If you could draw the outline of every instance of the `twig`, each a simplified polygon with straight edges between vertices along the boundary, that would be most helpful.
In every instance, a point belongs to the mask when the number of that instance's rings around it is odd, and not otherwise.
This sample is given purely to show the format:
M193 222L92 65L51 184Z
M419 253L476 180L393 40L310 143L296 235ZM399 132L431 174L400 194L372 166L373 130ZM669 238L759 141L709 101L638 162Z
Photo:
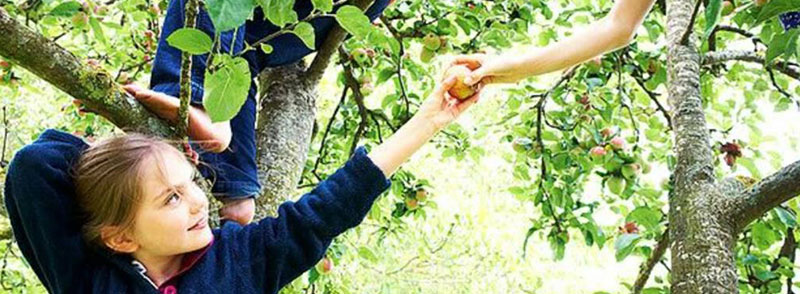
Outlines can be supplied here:
M180 106L178 112L178 130L183 138L188 135L188 127L189 121L188 114L189 102L191 98L192 92L191 82L192 54L188 52L182 52L181 72L180 81L180 90L179 94L180 102ZM194 28L198 11L198 0L189 0L186 4L185 11L184 28Z
M396 69L396 73L398 77L399 86L401 91L402 98L404 99L406 108L405 116L404 120L410 119L410 109L409 100L406 91L402 74L402 69L403 57L405 53L405 50L403 42L403 37L400 36L397 31L386 18L383 14L380 18L381 20L389 31L398 42L400 46L400 50L398 56Z
M353 96L359 109L360 121L349 150L349 154L352 155L359 141L359 139L363 134L368 122L367 115L367 111L364 105L364 98L361 92L359 83L353 75L352 70L348 62L343 62L346 84L353 92ZM349 53L346 52L344 48L340 46L339 48L340 60L349 60Z
M316 159L314 167L311 172L320 182L322 179L317 173L318 168L322 158L324 157L323 153L325 149L326 145L326 141L328 137L331 127L340 108L344 102L349 88L348 87L344 87L340 100L335 109L334 112L330 118L326 127L320 146L317 159Z
M697 0L693 13L688 24L687 25L686 30L682 36L680 42L681 45L688 45L689 37L691 34L693 30L693 26L695 22L696 17L699 11L700 4L702 3L702 0Z
M669 229L666 229L659 238L659 239L652 252L649 258L641 265L639 274L634 284L633 289L633 294L640 294L649 279L651 273L655 266L661 259L661 258L665 253L670 244L669 233Z

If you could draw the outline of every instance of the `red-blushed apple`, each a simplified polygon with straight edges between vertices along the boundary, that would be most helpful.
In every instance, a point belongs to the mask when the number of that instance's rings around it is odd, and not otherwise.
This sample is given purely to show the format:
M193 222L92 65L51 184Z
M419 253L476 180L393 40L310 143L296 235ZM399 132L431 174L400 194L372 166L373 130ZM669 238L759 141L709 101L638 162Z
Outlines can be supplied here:
M623 138L616 136L618 137L615 137L610 140L610 144L616 149L623 149L625 146L625 142Z
M590 151L590 153L591 155L600 157L606 155L607 152L606 151L603 147L599 146L594 146Z
M457 65L449 68L445 73L445 77L448 78L455 76L456 80L455 84L449 89L448 88L448 93L453 97L461 100L466 99L474 95L476 91L475 86L470 86L464 83L464 79L471 73L471 70L467 67L463 65Z

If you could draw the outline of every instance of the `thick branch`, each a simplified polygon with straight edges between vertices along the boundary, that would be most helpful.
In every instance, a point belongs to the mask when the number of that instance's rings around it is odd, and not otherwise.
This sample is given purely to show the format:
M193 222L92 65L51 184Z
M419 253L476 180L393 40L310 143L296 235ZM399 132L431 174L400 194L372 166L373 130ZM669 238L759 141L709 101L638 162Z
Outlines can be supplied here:
M152 134L170 138L176 137L176 133L168 124L149 112L123 90L113 79L111 74L100 69L87 66L70 52L18 22L4 10L0 8L0 55L16 64L21 66L70 95L81 100L85 107L105 117L115 125L125 130Z
M320 80L331 59L336 52L340 44L344 40L348 33L343 29L337 23L335 27L331 29L324 43L323 43L316 56L309 67L306 73L306 78L314 84ZM365 11L374 0L354 0L352 4Z
M361 136L362 136L367 126L367 110L364 104L364 97L360 89L361 85L355 78L351 66L346 62L343 63L346 84L353 92L353 97L358 107L360 117L360 121L354 136L349 150L349 154L353 154ZM349 59L349 54L341 47L339 47L339 52L342 59Z
M641 266L639 274L634 284L632 293L636 294L640 294L646 283L649 279L651 273L655 266L661 259L665 253L670 244L669 234L669 230L667 228L664 232L659 239L658 243L655 246L650 256Z
M748 191L744 194L742 204L737 206L738 210L734 214L737 218L737 224L739 228L742 228L768 211L789 200L800 194L800 161L796 161L777 172L764 179L755 185Z
M728 61L744 61L756 63L764 65L766 60L755 52L744 50L725 50L727 51L712 52L705 55L703 59L703 65L711 65ZM772 67L772 69L777 70L782 73L797 80L800 80L800 69L797 67L782 61L776 61Z

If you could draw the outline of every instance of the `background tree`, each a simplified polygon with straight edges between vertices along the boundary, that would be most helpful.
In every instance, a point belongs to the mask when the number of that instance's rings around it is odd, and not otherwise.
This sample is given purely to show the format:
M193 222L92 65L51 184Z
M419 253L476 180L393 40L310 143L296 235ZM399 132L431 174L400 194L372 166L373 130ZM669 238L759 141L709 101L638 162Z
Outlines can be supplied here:
M507 190L523 204L534 207L522 247L527 248L528 237L547 240L556 259L565 258L567 245L577 239L600 249L612 242L619 262L633 255L644 258L640 273L633 283L622 281L635 293L791 293L795 266L797 195L800 191L800 162L781 168L781 154L759 150L770 138L762 136L764 107L776 112L798 109L798 29L784 31L777 15L800 8L797 0L747 1L702 1L672 0L658 4L631 45L568 71L554 80L527 81L495 96L504 102L474 130L452 125L436 140L439 156L452 161L479 161L493 155L479 143L491 137L514 149L505 158L515 180ZM520 42L543 46L607 12L611 1L461 1L409 0L396 2L372 25L356 7L365 8L370 1L341 2L313 1L316 9L308 16L292 15L293 0L235 1L202 1L203 9L215 9L227 2L226 13L212 14L214 23L237 27L257 4L269 8L268 19L283 29L268 39L289 33L312 45L306 23L310 18L333 17L345 28L330 35L307 66L300 64L265 71L259 78L258 159L265 191L259 205L263 216L284 198L315 185L344 161L356 145L377 143L408 119L439 77L442 55L508 48ZM142 81L148 74L165 1L142 0L97 2L30 0L23 2L0 1L0 74L13 99L21 92L40 92L31 73L71 95L99 114L79 115L75 106L65 106L63 128L91 138L121 129L175 137L181 134L180 126L169 126L148 113L122 91L116 82ZM370 247L343 240L336 241L325 260L306 277L284 290L288 293L319 290L348 292L348 279L326 275L339 261L356 259L367 266L378 261L383 240L414 235L404 225L438 210L432 199L430 181L404 169L394 176L392 190L376 204L368 219L378 237ZM7 124L27 105L15 105L11 110L3 106L4 140L1 162L6 163L6 144L12 152L31 139L42 126ZM452 226L440 233L441 244L421 249L419 255L382 274L388 276L419 265L446 246L454 231ZM176 46L195 55L213 52L214 43L176 37ZM231 68L231 80L249 73L234 71L237 53L213 53L219 73ZM317 86L334 84L342 92L333 105L317 105ZM26 278L4 274L3 288L30 282ZM604 226L597 218L610 210L618 226ZM316 117L316 108L334 108L331 117ZM247 50L271 50L267 39ZM222 105L236 105L235 97L221 95ZM660 263L666 270L651 279L650 272ZM233 109L207 109L223 118ZM39 103L50 103L44 92ZM368 234L357 229L352 235Z

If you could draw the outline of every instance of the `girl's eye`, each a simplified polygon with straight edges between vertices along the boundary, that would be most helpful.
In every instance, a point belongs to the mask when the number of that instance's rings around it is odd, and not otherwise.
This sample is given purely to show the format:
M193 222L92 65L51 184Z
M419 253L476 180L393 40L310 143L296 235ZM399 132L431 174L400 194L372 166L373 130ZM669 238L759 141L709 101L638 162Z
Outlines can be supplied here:
M176 193L172 193L167 200L166 204L169 205L177 203L180 199L180 195Z

